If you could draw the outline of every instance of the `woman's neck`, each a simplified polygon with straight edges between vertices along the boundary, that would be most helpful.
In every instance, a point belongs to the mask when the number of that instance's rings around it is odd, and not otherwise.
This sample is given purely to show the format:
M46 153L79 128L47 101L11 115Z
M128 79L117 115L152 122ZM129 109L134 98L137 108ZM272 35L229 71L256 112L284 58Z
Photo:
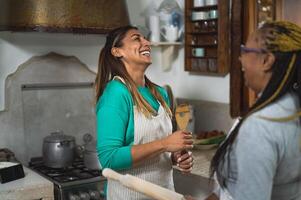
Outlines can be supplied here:
M141 67L141 66L139 67L135 67L137 68L131 67L125 67L127 68L127 72L128 72L130 76L136 84L137 86L141 86L144 87L145 85L145 78L144 78L146 67Z
M137 86L141 86L144 87L145 85L144 73L133 73L135 74L130 74L131 77L136 84Z
M144 75L145 75L144 71L138 71L132 70L128 70L128 72L130 76L136 84L137 86L141 86L143 87L145 86L145 82Z

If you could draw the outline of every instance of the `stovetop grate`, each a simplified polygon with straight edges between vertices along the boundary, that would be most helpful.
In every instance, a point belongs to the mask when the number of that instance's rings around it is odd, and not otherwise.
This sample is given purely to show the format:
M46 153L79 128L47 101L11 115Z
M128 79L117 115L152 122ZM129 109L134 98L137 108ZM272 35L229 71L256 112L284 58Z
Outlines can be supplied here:
M54 180L60 183L63 183L75 181L88 179L96 177L102 176L100 170L91 170L85 167L83 160L84 159L76 159L72 164L72 165L65 168L51 168L44 165L42 157L36 157L31 159L29 163L29 167L42 174L52 180Z

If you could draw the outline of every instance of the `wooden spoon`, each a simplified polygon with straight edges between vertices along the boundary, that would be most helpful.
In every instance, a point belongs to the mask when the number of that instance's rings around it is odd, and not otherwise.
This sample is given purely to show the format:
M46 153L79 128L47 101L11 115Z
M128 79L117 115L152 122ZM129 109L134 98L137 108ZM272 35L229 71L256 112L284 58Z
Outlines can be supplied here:
M182 130L186 130L188 123L190 119L191 118L189 105L185 104L181 104L176 107L175 116L177 124L181 131Z
M175 114L176 121L179 128L181 130L185 131L187 128L187 126L191 117L190 110L190 109L189 105L185 104L181 104L176 107ZM182 155L188 152L187 151L187 150L182 150L181 152L181 156ZM179 170L179 167L175 167L178 168Z

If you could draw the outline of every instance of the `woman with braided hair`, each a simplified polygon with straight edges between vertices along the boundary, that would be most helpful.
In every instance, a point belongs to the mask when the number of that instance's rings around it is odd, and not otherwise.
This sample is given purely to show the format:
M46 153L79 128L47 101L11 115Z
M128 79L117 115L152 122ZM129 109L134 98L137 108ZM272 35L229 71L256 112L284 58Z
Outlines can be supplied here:
M192 154L185 150L192 148L192 137L191 133L184 131L176 131L172 135L171 112L166 91L149 80L145 75L145 71L151 63L151 53L150 42L146 40L136 27L130 26L124 26L111 31L106 38L106 42L100 53L99 60L99 65L95 83L96 87L96 94L97 145L98 157L103 168L111 168L123 174L130 174L172 190L174 190L172 171L172 164L177 164L180 169L185 172L191 171L192 163ZM143 195L129 189L123 186L118 182L112 180L108 180L107 191L107 200L133 200L148 199Z
M223 200L227 199L242 200L301 200L301 130L300 121L301 111L300 107L301 97L301 28L291 22L276 21L266 23L256 31L250 35L245 46L241 45L241 53L240 60L242 64L242 70L244 73L245 84L257 94L258 98L247 114L245 114L231 130L226 140L221 144L213 158L211 164L211 176L215 176L219 187L208 199L218 199Z

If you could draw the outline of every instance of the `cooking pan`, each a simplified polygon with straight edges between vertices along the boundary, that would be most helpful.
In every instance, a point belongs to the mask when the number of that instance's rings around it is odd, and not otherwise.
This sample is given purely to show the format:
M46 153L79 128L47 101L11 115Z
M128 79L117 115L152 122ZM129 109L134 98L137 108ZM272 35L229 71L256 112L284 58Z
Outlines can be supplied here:
M43 141L43 159L45 166L53 168L63 168L68 166L71 165L74 159L75 138L72 136L64 135L62 131L58 131L56 132L52 132L50 136L46 136Z

